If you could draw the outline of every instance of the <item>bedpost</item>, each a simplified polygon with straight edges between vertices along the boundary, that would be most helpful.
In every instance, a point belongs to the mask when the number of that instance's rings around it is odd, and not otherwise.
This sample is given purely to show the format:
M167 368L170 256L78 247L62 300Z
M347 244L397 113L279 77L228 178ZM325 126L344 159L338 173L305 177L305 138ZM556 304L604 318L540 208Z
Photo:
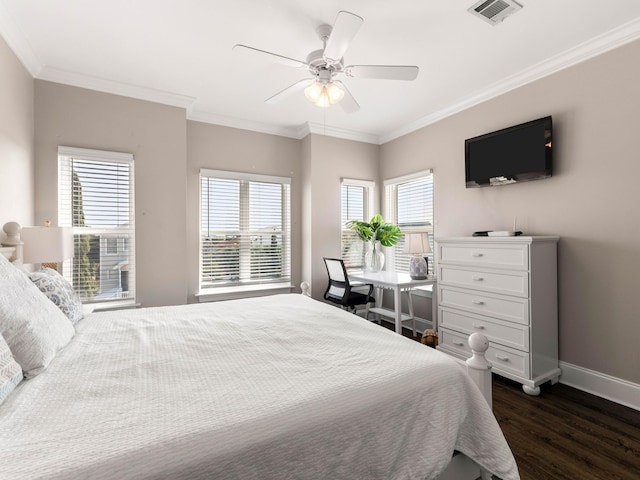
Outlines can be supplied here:
M310 286L308 282L302 282L300 285L302 295L304 295L310 297L311 297L310 288Z
M486 360L485 353L489 346L488 339L483 335L478 333L474 333L469 336L468 343L472 351L472 357L466 360L467 368L467 373L477 386L487 402L490 408L492 408L492 385L491 364ZM480 468L481 480L489 480L493 478L489 471Z
M467 368L467 373L478 387L485 398L490 407L492 407L492 387L491 364L486 360L485 353L489 346L488 339L483 335L478 333L474 333L469 336L468 343L472 351L472 357L466 360Z

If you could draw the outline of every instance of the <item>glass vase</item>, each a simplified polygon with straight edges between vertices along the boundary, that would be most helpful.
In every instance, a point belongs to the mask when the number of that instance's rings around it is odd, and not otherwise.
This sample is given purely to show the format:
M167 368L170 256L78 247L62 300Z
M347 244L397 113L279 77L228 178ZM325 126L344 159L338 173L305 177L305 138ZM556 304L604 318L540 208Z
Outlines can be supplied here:
M381 271L384 265L385 258L381 247L380 242L374 241L369 243L369 248L365 256L365 265L366 271L373 272L377 272Z

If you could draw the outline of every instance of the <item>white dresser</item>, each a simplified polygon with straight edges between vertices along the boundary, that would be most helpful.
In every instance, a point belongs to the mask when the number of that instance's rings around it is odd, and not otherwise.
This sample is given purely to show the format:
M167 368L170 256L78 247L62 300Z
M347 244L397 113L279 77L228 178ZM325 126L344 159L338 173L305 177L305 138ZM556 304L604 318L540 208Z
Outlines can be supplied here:
M519 236L515 237L462 237L437 239L438 319L439 349L458 358L468 358L472 354L467 342L468 334L479 332L488 337L490 345L487 355L495 373L521 383L525 392L531 395L539 395L541 384L549 380L556 383L561 373L558 363L557 247L558 236Z

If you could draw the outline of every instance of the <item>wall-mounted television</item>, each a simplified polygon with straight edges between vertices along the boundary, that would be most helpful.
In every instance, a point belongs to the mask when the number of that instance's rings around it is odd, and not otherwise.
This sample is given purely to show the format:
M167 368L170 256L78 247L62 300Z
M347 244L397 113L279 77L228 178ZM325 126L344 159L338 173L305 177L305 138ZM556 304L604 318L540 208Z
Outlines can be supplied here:
M552 173L552 118L549 116L465 140L465 172L467 188L504 185L525 181L541 179L551 177Z

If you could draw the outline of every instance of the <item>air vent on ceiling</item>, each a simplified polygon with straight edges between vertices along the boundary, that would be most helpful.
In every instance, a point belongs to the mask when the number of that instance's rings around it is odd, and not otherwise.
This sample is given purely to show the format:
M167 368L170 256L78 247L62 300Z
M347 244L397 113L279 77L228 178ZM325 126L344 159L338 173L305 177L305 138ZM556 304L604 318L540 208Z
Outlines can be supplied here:
M469 8L468 11L474 15L479 17L491 24L495 25L503 21L504 19L522 8L520 4L514 0L481 0Z

